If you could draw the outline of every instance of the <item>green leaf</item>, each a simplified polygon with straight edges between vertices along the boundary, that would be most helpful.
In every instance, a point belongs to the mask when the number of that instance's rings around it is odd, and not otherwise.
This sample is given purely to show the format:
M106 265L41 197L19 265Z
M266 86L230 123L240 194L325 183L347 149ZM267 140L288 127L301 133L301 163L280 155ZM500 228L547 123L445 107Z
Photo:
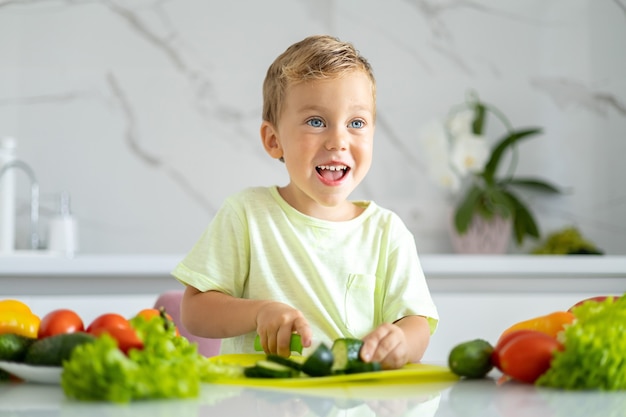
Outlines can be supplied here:
M454 222L456 230L461 234L464 234L468 229L473 217L476 206L483 191L478 186L474 185L468 192L463 200L459 204L455 213Z
M511 192L507 190L506 194L514 206L513 219L513 225L516 241L518 245L521 245L526 235L536 238L540 237L539 229L535 220L532 214L525 204Z
M516 178L505 181L510 185L524 187L537 191L558 194L562 192L559 188L554 185L543 180L538 179L534 178Z
M514 207L512 202L511 202L505 189L494 186L488 186L481 194L478 204L477 211L484 219L492 219L496 215L507 218L514 212Z
M505 150L519 141L541 132L541 128L530 128L530 129L514 131L510 133L499 141L497 145L494 149L489 160L486 165L483 175L487 183L493 182L494 177L498 167L501 158Z
M472 130L474 134L479 135L483 133L484 127L486 112L485 106L481 103L477 102L474 108L474 118L472 126Z

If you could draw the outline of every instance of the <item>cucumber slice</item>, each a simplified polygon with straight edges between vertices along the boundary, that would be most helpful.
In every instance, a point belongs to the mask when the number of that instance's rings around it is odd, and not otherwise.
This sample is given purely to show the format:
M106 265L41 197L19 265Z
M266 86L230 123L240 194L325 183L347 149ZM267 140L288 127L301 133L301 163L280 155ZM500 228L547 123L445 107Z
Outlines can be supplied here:
M343 372L346 374L351 374L369 372L375 372L383 370L380 362L366 362L359 360L360 361L350 364Z
M280 356L278 355L270 354L266 357L268 361L274 362L286 366L300 372L302 368L302 364L291 359Z
M332 368L332 373L342 373L355 364L364 362L358 357L363 344L362 340L351 338L340 338L335 340L331 348L334 358L334 362Z
M315 377L331 375L332 371L331 370L334 360L333 354L330 348L323 343L321 343L306 359L302 366L302 372L306 373L307 375Z
M299 334L293 333L290 340L290 352L296 352L302 355L303 348L301 340L301 336ZM254 347L255 351L262 352L263 350L260 340L260 336L257 335L254 342Z
M244 369L244 376L252 378L292 378L299 375L299 371L279 363L267 360L260 360L253 366Z

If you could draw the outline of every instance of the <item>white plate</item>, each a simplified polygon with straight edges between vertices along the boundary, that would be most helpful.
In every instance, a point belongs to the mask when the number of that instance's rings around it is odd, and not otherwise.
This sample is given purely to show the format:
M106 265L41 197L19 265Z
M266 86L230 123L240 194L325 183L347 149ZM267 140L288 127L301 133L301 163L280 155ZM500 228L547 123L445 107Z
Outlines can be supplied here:
M13 362L0 361L0 368L23 380L39 383L48 384L60 384L61 375L63 368L61 367L45 366L36 366Z

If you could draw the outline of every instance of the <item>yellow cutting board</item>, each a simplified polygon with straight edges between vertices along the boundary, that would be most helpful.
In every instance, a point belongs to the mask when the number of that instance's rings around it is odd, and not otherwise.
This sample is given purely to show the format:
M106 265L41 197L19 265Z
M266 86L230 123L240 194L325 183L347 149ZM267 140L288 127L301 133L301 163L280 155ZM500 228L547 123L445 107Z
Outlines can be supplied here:
M281 387L293 388L298 387L312 387L334 385L357 384L363 383L372 384L409 384L428 383L455 380L459 378L450 371L448 367L429 364L408 364L402 368L395 370L382 370L382 371L320 377L311 377L305 376L293 378L248 378L244 376L236 377L218 377L211 382L219 383L252 386ZM259 360L265 359L266 354L226 354L209 358L209 361L219 364L225 365L244 366L242 367L252 366Z

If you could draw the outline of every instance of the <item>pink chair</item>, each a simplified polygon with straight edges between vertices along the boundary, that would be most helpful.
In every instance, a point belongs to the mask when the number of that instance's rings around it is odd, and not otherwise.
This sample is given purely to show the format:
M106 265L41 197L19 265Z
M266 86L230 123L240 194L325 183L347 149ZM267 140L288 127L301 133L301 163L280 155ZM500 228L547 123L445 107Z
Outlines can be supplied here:
M187 338L190 342L197 343L198 347L198 352L204 356L209 357L219 354L221 343L221 339L204 338L190 334L182 324L180 318L180 307L183 295L183 291L179 290L172 290L160 294L153 307L159 309L163 307L167 313L171 316L181 335Z

